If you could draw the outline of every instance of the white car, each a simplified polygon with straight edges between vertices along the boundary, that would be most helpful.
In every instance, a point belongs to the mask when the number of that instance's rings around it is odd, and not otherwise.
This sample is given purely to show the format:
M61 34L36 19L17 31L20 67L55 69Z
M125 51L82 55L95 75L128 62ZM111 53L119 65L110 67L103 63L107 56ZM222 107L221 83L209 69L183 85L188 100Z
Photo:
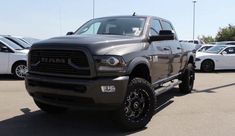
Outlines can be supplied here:
M235 45L217 45L213 47L204 52L197 52L196 57L196 68L197 70L201 70L205 72L210 72L214 70L230 70L235 69Z
M0 36L0 74L13 74L16 78L20 79L24 79L24 77L27 71L27 67L26 65L27 59L27 55L29 51L28 49L24 49L18 45L12 42L5 38Z

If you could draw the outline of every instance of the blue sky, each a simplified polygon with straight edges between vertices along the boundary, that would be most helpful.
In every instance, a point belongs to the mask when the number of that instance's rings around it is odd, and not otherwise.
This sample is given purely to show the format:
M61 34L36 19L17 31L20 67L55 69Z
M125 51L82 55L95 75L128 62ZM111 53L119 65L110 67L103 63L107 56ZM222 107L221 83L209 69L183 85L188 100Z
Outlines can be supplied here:
M0 34L8 34L20 36L28 36L43 39L66 34L66 32L75 30L85 22L92 18L92 0L39 0L35 1L31 0L0 0L1 4L0 13ZM134 12L140 15L150 15L162 17L172 21L180 39L192 39L192 0L121 0L96 0L96 10L95 17L99 17L117 15L130 15ZM231 24L235 25L235 0L225 0L221 1L209 0L198 0L196 7L196 36L201 35L210 35L215 36L219 28Z

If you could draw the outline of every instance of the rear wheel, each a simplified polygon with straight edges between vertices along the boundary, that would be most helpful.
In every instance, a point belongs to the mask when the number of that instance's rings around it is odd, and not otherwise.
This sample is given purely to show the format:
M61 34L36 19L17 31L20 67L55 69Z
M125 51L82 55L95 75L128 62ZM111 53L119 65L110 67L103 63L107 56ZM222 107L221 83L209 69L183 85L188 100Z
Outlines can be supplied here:
M43 103L36 100L34 100L35 104L43 111L47 112L48 113L61 113L67 111L67 108L60 107L56 106Z
M187 67L182 75L180 79L182 82L183 83L179 84L179 88L181 92L185 94L190 93L191 93L191 92L193 88L195 77L195 72L194 67L190 62L187 66Z
M154 113L154 107L155 99L153 91L149 82L143 79L139 78L134 78L129 84L127 89L127 93L124 101L119 110L115 112L115 119L117 123L118 123L120 127L126 130L134 130L142 128L146 126L147 124L151 119Z
M206 60L202 62L201 66L201 70L204 72L212 72L214 69L214 62L210 60Z

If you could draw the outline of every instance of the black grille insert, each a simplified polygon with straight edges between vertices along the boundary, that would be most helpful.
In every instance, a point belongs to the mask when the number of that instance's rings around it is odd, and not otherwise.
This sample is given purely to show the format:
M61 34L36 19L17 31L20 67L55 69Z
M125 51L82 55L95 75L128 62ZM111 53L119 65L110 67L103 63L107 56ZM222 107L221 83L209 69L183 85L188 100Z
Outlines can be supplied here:
M91 73L87 56L83 51L79 51L53 50L34 50L30 52L30 58L29 62L30 66L29 68L29 72L36 72L52 74L74 75L77 76L90 76Z

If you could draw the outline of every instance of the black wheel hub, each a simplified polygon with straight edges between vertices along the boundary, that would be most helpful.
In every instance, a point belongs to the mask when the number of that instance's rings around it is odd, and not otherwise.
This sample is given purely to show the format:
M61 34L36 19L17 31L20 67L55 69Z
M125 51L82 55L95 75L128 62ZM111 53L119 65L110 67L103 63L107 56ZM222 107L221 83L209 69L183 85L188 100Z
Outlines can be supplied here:
M146 90L140 89L136 90L135 90L128 95L126 100L125 103L125 110L124 108L126 116L129 120L136 120L136 121L144 117L144 116L147 112L149 109L149 105L150 101L145 91Z

